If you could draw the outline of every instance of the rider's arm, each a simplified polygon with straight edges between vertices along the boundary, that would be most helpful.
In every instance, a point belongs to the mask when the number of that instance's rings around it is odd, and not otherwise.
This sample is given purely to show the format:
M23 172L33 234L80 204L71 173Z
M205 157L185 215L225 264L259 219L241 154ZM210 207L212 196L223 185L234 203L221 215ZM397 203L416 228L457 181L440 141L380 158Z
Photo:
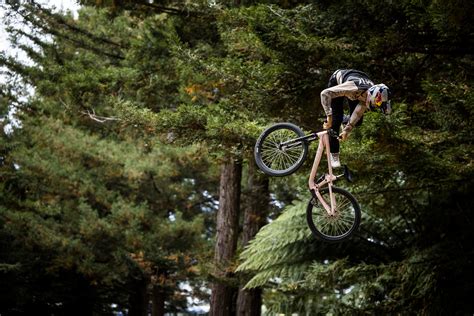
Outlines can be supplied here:
M358 88L355 83L351 81L347 81L347 82L325 89L321 93L321 103L326 115L331 117L332 113L331 104L332 99L343 96L348 97L351 99L356 99L358 94Z
M351 132L353 128L362 117L366 109L366 108L364 105L360 104L358 104L356 108L354 110L349 120L349 123L344 127L343 132L349 133Z

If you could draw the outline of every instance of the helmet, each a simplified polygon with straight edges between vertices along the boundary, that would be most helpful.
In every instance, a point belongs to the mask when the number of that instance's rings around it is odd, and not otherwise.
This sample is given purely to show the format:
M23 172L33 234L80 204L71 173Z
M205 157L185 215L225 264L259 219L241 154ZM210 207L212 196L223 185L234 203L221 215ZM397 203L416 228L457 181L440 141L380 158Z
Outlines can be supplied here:
M380 109L382 113L387 114L391 113L390 91L388 87L384 84L378 84L369 88L367 94L367 102L371 110Z

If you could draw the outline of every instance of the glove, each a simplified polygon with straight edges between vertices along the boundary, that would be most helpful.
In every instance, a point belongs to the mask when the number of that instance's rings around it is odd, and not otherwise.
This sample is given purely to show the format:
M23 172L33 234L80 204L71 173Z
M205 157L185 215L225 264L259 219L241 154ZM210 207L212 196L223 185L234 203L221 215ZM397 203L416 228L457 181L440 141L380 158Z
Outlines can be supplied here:
M323 124L323 128L326 129L328 129L332 127L332 116L330 115L331 116L327 116L326 122Z
M342 141L348 140L346 139L349 137L349 133L344 131L339 135L339 139Z

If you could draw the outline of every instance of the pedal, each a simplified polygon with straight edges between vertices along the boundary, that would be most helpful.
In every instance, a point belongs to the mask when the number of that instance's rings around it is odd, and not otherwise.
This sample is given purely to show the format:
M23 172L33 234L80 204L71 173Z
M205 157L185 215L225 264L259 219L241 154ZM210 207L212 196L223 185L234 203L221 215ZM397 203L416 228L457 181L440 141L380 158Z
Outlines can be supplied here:
M352 173L349 169L347 165L343 165L344 172L344 176L347 181L351 183L353 182L353 177Z

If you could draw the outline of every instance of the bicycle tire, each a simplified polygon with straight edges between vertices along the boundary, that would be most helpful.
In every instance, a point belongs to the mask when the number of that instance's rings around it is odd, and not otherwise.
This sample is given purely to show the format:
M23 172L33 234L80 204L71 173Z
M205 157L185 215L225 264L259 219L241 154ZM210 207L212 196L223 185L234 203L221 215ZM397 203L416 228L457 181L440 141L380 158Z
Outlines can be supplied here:
M254 155L257 166L266 174L272 176L285 176L294 173L303 163L306 158L308 151L308 142L304 140L296 143L297 145L289 149L282 149L278 146L284 142L301 137L305 136L304 132L297 126L291 123L278 123L266 129L259 137L256 143L254 151Z
M307 223L314 236L328 242L339 242L350 238L357 230L360 224L361 215L360 206L354 196L349 192L341 188L332 186L332 191L335 195L337 208L335 217L328 215L326 211L318 199L314 197L309 201L306 214L307 216ZM326 187L319 191L329 205L329 188Z

